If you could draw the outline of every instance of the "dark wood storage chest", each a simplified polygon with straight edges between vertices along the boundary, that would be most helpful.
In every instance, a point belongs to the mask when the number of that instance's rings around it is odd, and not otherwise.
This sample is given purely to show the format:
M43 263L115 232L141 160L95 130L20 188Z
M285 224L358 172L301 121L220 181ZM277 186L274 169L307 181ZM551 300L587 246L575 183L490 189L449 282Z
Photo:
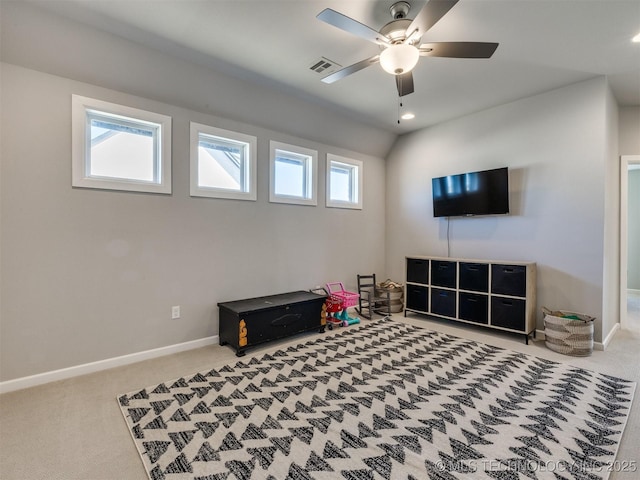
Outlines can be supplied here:
M237 356L243 356L247 348L266 342L286 337L309 330L318 329L319 333L324 332L326 321L326 296L304 291L295 291L290 293L219 303L219 341L220 345L228 344L235 348Z

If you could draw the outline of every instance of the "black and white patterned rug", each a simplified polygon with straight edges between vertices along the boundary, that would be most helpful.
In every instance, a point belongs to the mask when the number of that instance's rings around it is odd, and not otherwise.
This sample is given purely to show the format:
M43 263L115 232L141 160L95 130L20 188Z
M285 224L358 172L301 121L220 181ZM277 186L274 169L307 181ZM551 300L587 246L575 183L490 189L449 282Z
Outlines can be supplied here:
M635 390L633 382L389 320L382 320L272 353L152 386L118 397L119 404L150 479L234 480L239 479L435 479L444 480L470 478L507 479L586 479L607 478L613 464Z

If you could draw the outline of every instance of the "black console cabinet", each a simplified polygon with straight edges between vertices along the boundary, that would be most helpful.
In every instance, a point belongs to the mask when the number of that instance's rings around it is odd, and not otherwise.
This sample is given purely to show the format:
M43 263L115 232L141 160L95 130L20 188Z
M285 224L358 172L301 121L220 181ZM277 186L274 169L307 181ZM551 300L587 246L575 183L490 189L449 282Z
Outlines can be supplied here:
M287 337L302 332L317 329L320 333L324 332L326 321L326 296L304 291L297 291L288 293L228 302L218 303L219 311L219 341L220 345L228 344L235 348L237 356L244 356L246 348L273 340Z
M486 261L462 259L413 256L406 258L405 317L407 311L431 315L457 321L523 334L528 341L528 335L535 331L535 280L536 267L535 263Z

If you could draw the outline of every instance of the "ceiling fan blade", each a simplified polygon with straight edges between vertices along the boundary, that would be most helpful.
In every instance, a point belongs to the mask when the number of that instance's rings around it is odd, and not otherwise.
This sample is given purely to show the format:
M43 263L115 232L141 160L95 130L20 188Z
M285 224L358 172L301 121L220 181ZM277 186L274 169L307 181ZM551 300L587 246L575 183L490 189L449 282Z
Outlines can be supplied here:
M414 92L414 85L412 73L410 72L404 74L395 76L398 93L400 97L410 94Z
M380 58L379 54L351 65L343 68L321 79L323 83L333 83L349 75L359 71L371 65L378 63Z
M389 40L378 32L371 28L357 21L330 8L327 8L319 13L316 18L342 30L370 41L379 44L390 44Z
M420 11L406 30L406 37L405 44L407 41L416 42L436 23L459 1L457 0L427 0L427 4Z
M421 57L422 56L461 58L490 58L498 47L499 43L481 42L438 42L434 43L427 43L420 45L419 49Z

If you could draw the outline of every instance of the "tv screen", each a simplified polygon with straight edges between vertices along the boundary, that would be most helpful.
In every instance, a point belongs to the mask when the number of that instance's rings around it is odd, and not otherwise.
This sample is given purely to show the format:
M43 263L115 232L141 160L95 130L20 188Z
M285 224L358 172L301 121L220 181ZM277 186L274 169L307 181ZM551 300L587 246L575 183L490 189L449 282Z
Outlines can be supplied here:
M509 214L508 168L504 167L496 169L453 175L432 179L433 205L434 217L466 216L483 215Z

